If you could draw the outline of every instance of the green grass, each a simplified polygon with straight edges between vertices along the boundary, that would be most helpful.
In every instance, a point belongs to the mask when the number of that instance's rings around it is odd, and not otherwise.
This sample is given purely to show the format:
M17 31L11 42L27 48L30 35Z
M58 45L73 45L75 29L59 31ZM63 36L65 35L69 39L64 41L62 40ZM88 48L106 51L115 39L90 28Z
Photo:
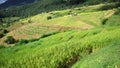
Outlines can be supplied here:
M19 21L17 22L20 22L25 23L29 21L27 20L31 20L33 22L45 24L54 25L69 26L76 26L74 27L78 26L81 27L79 26L87 25L83 23L85 23L96 26L97 25L101 24L101 20L103 16L104 17L108 12L108 14L114 11L113 9L101 11L102 10L97 10L106 4L98 4L100 5L88 6L74 8L63 10L54 11L47 13L43 13L30 17L23 19L22 19ZM70 16L69 14L73 12L73 13L77 13L77 16ZM52 17L52 20L47 20L47 17L50 16Z
M120 46L120 42L119 44L120 41L116 41L116 42L111 45L110 45L106 47L91 54L85 57L75 64L72 68L120 68L120 56L119 58L120 54L120 48L119 50Z
M29 39L38 38L42 36L43 35L56 32L67 30L76 30L74 29L80 30L93 28L97 26L100 26L101 24L101 19L107 15L108 14L112 12L114 12L114 10L97 11L91 12L90 11L86 12L79 12L77 11L81 11L83 10L79 10L76 8L72 10L69 9L60 11L53 11L49 13L44 13L40 14L30 17L23 19L18 20L20 21L13 22L15 23L11 25L11 26L7 28L10 32L8 34L7 33L5 37L1 39L0 43L3 44L4 44L4 40L5 40L7 36L14 36L14 38L18 40L19 39ZM78 14L75 16L70 15L69 13L73 13L71 12L76 13ZM52 16L52 19L48 20L47 19L48 16ZM87 6L86 8L88 8ZM29 22L30 21L32 22Z
M62 11L52 11L54 12L49 13L45 13L34 16L29 18L23 19L21 19L21 20L17 22L13 25L8 28L10 31L11 32L7 34L3 39L4 40L6 36L13 36L17 39L23 39L21 38L25 39L38 38L42 35L54 32L57 32L61 30L65 30L72 29L70 30L79 29L77 30L82 29L88 29L98 26L102 25L101 24L101 18L102 20L104 16L105 17L108 14L112 12L114 12L114 10L110 10L100 11L92 12L80 13L79 12L77 16L69 16L71 15L60 16L56 17L55 16L57 13L57 15L59 14L63 14L61 15L68 14L66 13L70 11L68 10L64 10ZM54 18L49 20L47 20L47 16L51 16L53 15ZM25 23L24 24L26 25L24 25L20 27L18 26L17 28L16 26L21 24ZM28 21L30 20L33 22L28 24ZM51 14L51 13L54 13L52 15ZM75 9L74 11L76 11ZM26 22L27 24L25 24Z
M16 40L17 39L27 39L38 38L42 35L47 34L54 32L57 32L62 29L62 30L66 30L71 29L71 30L78 29L88 29L93 28L97 26L101 26L102 21L101 20L105 17L111 13L115 12L115 10L114 9L101 11L97 9L100 8L102 6L106 5L105 4L101 4L99 5L89 6L77 8L67 9L66 10L54 11L47 13L43 13L30 17L22 19L18 20L20 21L13 22L15 23L11 25L11 26L7 28L10 32L11 33L5 34L7 35L3 38L2 39L1 44L3 44L6 37L9 36L14 36ZM71 12L72 13L77 13L77 15L76 16L72 16ZM47 18L48 16L50 16L53 18L49 20L47 20Z
M97 26L95 25L100 25L101 23L102 16L103 18L108 12L108 14L114 11L115 10L107 10L103 11L89 12L83 13L85 12L80 13L82 12L78 12L78 10L74 10L73 8L72 12L79 14L76 16L72 16L68 15L68 14L70 10L59 11L58 13L58 11L54 12L52 12L53 14L52 15L48 13L46 13L38 15L32 17L27 19L26 21L24 19L23 23L25 21L26 23L27 21L28 20L30 19L34 22L39 22L44 24L55 25L67 26L78 27L86 25L86 23L92 25ZM47 16L53 16L53 19L49 20L47 20ZM79 11L81 11L80 9Z
M111 26L115 26L120 25L120 18L119 20L120 16L120 15L114 15L108 19L106 23L106 25Z
M101 26L102 21L104 18L108 18L107 23L105 24L111 23L115 23L115 24L119 23L119 15L112 15L110 14L115 12L115 9L99 11L94 9L98 9L102 5L97 5L99 6L95 6L85 7L82 11L80 8L76 8L71 11L78 14L75 16L70 16L69 14L71 10L71 9L64 10L60 11L53 11L49 13L44 13L40 14L17 21L13 25L8 28L10 31L5 37L0 40L6 39L4 38L8 36L13 36L17 39L21 39L28 38L28 39L33 38L38 38L40 39L35 39L35 41L27 43L28 44L23 44L19 42L12 47L4 48L0 45L0 68L49 68L68 68L70 67L79 60L83 60L74 65L73 67L79 67L79 65L82 67L87 66L88 62L92 65L89 67L95 67L93 66L100 67L106 67L109 63L111 66L115 63L113 66L117 65L118 67L119 62L119 59L114 57L117 52L116 51L119 46L118 44L113 45L109 46L120 39L120 26L105 26L107 25ZM97 59L94 57L99 57L102 62L101 62L100 66L99 63L95 64L95 62L91 62ZM111 57L108 57L108 59L105 59L108 55L112 55L112 59L108 60ZM48 20L47 19L48 15L52 17L52 19ZM81 28L86 28L86 27L90 30L81 30ZM99 56L101 55L105 56L103 58ZM88 59L88 61L84 61L84 60ZM108 61L104 61L104 59L107 60ZM104 47L108 47L109 48L104 48ZM105 55L102 53L105 52ZM87 8L89 8L88 12ZM43 36L40 38L38 37ZM93 9L89 9L92 8L94 8ZM116 62L114 61L118 61L118 62ZM68 31L63 31L66 30ZM5 45L8 46L10 45Z
M70 60L74 60L75 57L81 58L90 53L92 48L92 52L93 52L102 48L109 45L110 44L115 41L119 40L120 36L118 35L120 34L119 29L120 31L119 27L112 27L110 28L103 28L93 29L85 31L80 31L76 30L65 32L64 32L47 37L39 40L35 42L29 43L28 44L14 47L12 47L4 49L0 49L0 66L4 68L9 67L16 68L16 66L19 67L31 67L50 68L58 68L69 67L71 62ZM4 62L5 61L7 62Z

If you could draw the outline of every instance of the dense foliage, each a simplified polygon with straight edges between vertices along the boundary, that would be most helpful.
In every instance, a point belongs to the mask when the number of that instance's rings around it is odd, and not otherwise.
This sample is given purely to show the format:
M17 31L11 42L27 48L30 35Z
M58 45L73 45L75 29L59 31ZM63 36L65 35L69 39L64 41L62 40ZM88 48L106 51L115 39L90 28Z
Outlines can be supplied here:
M12 37L14 36L8 36L6 40L4 41L9 44L13 44L17 41Z
M59 10L69 8L74 5L76 5L80 3L84 5L84 4L87 5L91 4L92 1L92 4L104 3L109 2L117 2L120 0L98 0L100 1L97 0L93 1L89 0L91 1L87 0L38 0L35 2L30 4L26 4L22 6L15 7L11 7L6 9L4 9L0 11L0 15L1 17L12 16L16 16L27 17L38 14L39 13L43 12L47 12L55 10ZM96 3L93 3L94 2Z

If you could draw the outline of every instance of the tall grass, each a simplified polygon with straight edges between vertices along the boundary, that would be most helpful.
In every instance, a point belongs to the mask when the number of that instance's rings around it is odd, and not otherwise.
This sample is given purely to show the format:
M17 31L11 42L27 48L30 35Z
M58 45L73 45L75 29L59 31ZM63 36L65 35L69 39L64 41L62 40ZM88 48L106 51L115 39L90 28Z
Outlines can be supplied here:
M0 51L0 66L4 68L9 67L15 68L18 67L30 67L47 68L59 68L68 67L72 64L77 60L80 58L81 58L88 54L106 46L107 46L113 42L117 40L119 40L120 36L119 37L120 31L119 33L120 29L118 28L116 29L112 29L103 31L103 29L99 29L84 31L70 31L57 34L43 39L32 43L27 44L23 46L17 46L12 48L2 49ZM78 57L77 58L77 59L74 58Z
M74 65L73 66L72 68L119 68L120 66L120 56L119 58L120 54L119 50L120 51L119 49L120 45L120 41L116 41L112 44L110 44L110 45L95 52L85 57L78 62Z

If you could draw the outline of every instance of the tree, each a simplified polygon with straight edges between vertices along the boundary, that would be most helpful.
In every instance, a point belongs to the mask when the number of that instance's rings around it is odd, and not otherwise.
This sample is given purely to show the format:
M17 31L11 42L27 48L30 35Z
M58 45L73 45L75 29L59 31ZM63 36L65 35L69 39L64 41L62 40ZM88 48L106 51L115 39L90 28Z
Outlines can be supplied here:
M85 0L62 0L64 1L68 2L67 3L72 5L73 4L77 4L85 2Z
M8 36L6 40L4 41L9 44L13 44L17 42L16 41L13 37L14 36Z

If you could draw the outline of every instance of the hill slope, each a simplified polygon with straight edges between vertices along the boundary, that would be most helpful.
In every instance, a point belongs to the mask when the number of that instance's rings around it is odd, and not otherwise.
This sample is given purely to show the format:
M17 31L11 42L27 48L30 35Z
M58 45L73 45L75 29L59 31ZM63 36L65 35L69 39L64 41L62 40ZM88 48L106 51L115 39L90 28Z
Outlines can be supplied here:
M71 68L110 68L108 67L113 68L120 68L120 59L119 54L120 56L120 49L119 51L120 45L119 41L118 41L113 44L100 50L96 52L91 54L92 55L89 55L83 59L79 62L78 62Z
M32 3L36 0L7 0L5 3L1 4L0 3L0 8L4 9L8 7L14 6L18 6L30 3Z
M6 29L9 30L9 34L8 32L3 38L1 38L0 42L1 44L4 43L4 42L8 36L13 36L16 40L25 39L29 39L38 38L42 36L43 35L48 34L52 32L54 33L55 32L59 32L69 30L85 30L90 29L95 27L100 26L102 25L102 21L104 18L108 18L112 16L113 15L114 15L116 9L108 10L100 11L102 10L98 11L98 9L96 12L96 8L97 9L102 5L93 5L95 6L86 7L82 8L84 7L76 8L72 9L72 12L71 9L64 10L58 11L53 11L49 13L44 13L40 14L30 17L23 19L22 19L19 21L17 21L8 28ZM46 19L49 17L51 17L51 19ZM75 12L78 15L74 15ZM83 10L78 10L81 9ZM92 8L94 9L91 9ZM33 31L34 30L36 31Z
M97 3L102 3L102 4L87 6L92 3L93 0L86 0L87 1L81 0L65 0L67 1L59 0L40 0L38 1L30 4L17 7L16 6L14 10L12 7L1 11L5 11L5 13L7 17L3 18L4 16L0 18L0 30L1 28L0 35L0 68L14 68L18 67L23 68L69 68L73 67L74 68L79 68L81 65L81 68L87 67L94 68L101 68L112 67L119 68L120 62L119 54L120 54L119 46L120 38L120 4L119 2L109 3L104 3L107 2L120 1L118 0L94 0ZM10 14L7 16L6 12ZM4 15L4 12L0 14ZM15 12L15 15L13 15L13 12ZM29 13L33 13L34 14L29 14ZM81 6L82 3L82 8Z
M5 16L18 16L25 17L32 16L38 14L42 12L49 12L54 10L58 10L65 9L69 8L75 5L81 4L81 6L85 4L88 5L90 5L88 4L94 1L84 0L37 0L36 2L26 5L24 5L17 7L10 8L3 10L0 11L0 13L3 13L1 14L0 15ZM100 1L95 0L94 2L96 2L94 4L104 3L109 2L107 3L112 2L117 2L120 0L98 0ZM23 2L21 0L18 1ZM38 10L39 9L41 10Z
M35 42L34 42L24 45L25 44L21 45L21 44L15 47L6 48L0 49L0 66L4 68L9 67L7 66L14 68L17 66L21 67L31 67L52 68L62 68L66 67L67 68L73 64L77 60L85 56L106 46L108 46L115 41L119 40L120 36L119 37L120 32L118 31L120 31L119 27L113 27L111 28L102 28L89 30L87 31L70 31L56 34L39 40ZM105 31L103 31L103 29L107 30ZM13 58L16 57L15 59ZM5 61L7 62L4 62Z

